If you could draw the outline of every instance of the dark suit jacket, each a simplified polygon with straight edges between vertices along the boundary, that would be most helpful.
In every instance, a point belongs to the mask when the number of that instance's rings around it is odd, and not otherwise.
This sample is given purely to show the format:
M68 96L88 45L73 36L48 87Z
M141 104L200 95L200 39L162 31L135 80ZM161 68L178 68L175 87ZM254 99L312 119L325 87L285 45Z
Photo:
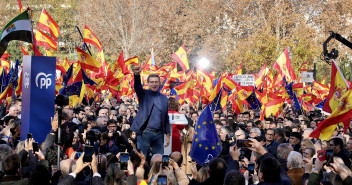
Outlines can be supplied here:
M153 97L155 93L159 94L160 99L158 103L160 103L162 107L161 113L162 117L160 121L161 121L161 125L165 134L170 133L170 127L168 113L168 98L164 95L159 92L153 92L150 90L144 90L141 83L141 79L140 75L134 75L134 88L138 98L139 104L139 109L137 114L131 126L131 130L137 133L137 135L141 134L143 131L142 127L146 122L148 118L151 113L153 106Z
M75 183L75 178L73 176L69 175L66 176L61 179L60 180L58 184L59 185L70 185L78 183L76 181ZM96 176L92 178L92 185L104 185L104 183L101 177L98 177Z

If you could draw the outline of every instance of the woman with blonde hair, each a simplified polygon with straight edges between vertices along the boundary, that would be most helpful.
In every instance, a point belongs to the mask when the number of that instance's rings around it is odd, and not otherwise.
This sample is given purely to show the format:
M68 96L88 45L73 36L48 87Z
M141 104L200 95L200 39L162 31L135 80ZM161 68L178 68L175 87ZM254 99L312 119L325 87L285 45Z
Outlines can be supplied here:
M301 147L300 150L301 152L299 153L303 154L304 151L308 148L314 148L314 146L313 142L309 139L303 139L301 143Z

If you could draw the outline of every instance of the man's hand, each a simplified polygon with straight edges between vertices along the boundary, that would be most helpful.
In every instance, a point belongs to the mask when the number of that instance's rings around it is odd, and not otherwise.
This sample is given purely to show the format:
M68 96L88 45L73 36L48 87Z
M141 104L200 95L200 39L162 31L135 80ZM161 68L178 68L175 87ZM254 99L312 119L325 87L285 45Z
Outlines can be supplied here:
M236 147L238 146L230 146L229 150L230 156L231 154L232 159L238 161L239 159L240 154L241 154L238 148Z
M333 168L335 173L340 175L342 179L342 180L346 179L349 175L348 167L347 167L344 165L337 163L330 163L331 167Z
M191 169L192 177L193 179L197 179L197 175L198 171L197 170L197 165L196 167L197 163L196 162L192 162L191 165Z
M98 160L95 154L92 156L92 159L91 166L93 173L93 174L98 173Z
M267 154L267 152L261 144L261 143L257 141L258 140L252 138L248 138L248 141L249 139L251 145L253 146L247 149L250 149L248 150L254 151L260 154L260 155L264 155L266 152Z
M32 146L33 142L33 138L28 138L30 139L25 140L25 149L28 153L30 150L33 150L33 144Z
M134 170L132 162L129 160L128 161L127 166L127 170L129 175L134 175Z
M56 132L58 128L58 118L57 114L55 114L53 119L51 116L51 122L52 130Z
M175 170L179 169L179 165L172 159L170 157L169 162L169 163L173 168Z
M9 125L5 127L2 132L3 134L10 137L11 134L10 127Z
M313 172L318 173L319 173L321 169L322 169L324 165L327 161L326 160L322 161L318 160L320 159L318 157L315 161L315 167Z
M76 162L76 165L74 171L72 172L76 174L76 175L81 172L84 168L90 164L91 163L85 163L83 162L83 158L85 154L84 151L81 156L80 156Z
M133 71L135 75L139 75L142 70L143 70L143 66L142 65L140 66L134 66L134 70Z
M146 161L146 158L142 151L140 152L137 151L137 149L133 149L134 153L138 155L137 156L141 159L141 163L140 166L143 167Z
M170 143L170 134L167 134L166 137L166 143L164 147L168 147Z
M39 151L34 153L38 156L39 160L45 160L45 156L43 154L39 148Z

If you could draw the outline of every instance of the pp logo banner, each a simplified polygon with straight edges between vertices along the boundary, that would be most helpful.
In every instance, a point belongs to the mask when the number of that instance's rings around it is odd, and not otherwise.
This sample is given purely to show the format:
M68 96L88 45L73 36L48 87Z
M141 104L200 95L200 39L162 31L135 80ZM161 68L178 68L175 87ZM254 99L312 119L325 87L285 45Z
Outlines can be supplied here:
M52 83L52 81L49 77L53 75L51 74L46 74L42 72L41 72L37 74L35 80L37 88L38 86L41 90L44 86L47 90L48 88ZM39 86L38 84L39 81Z

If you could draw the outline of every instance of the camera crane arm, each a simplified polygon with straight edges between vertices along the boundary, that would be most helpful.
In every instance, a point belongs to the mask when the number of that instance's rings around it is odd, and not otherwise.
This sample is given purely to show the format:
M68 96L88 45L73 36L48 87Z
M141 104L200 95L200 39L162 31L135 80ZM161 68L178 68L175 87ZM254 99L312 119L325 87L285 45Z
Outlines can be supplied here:
M330 40L334 38L343 44L351 49L352 49L352 43L346 39L341 35L332 31L330 31L330 36L324 41L323 46L323 56L325 61L330 65L331 64L328 60L335 59L338 57L338 50L334 48L332 49L330 53L329 52L327 48L327 44L328 44Z

